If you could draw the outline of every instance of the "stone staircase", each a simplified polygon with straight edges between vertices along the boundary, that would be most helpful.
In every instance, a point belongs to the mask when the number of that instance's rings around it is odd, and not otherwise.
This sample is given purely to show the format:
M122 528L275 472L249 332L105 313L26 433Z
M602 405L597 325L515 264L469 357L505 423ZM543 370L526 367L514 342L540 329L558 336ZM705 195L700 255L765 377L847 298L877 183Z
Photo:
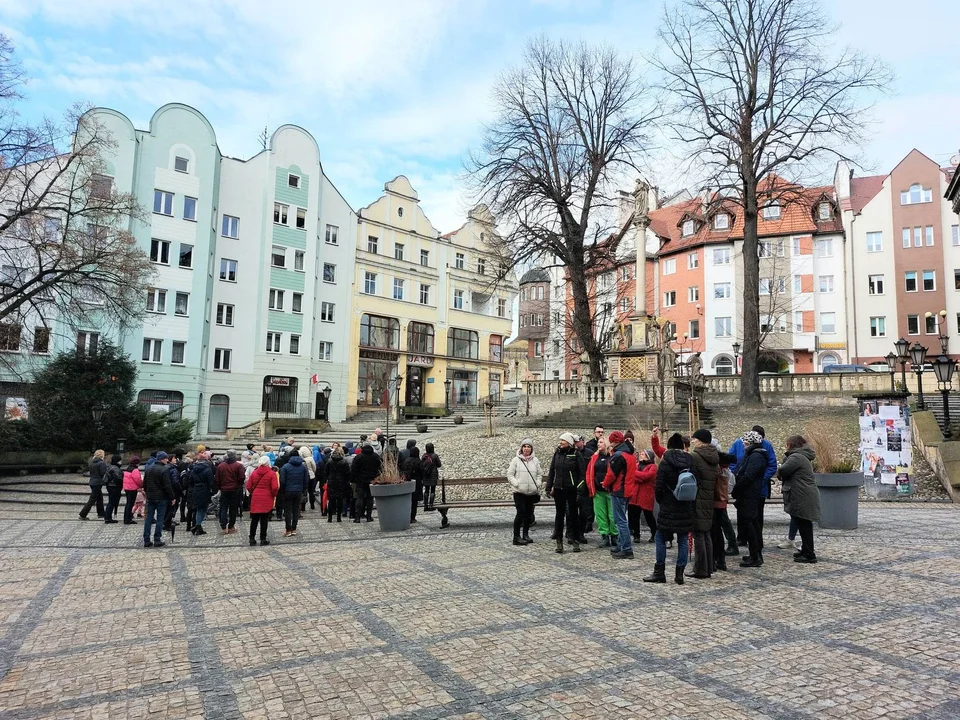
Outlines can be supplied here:
M543 428L585 428L600 424L608 431L615 429L638 428L649 429L661 422L660 408L655 405L625 405L578 404L566 409L531 418L518 424L526 427ZM666 427L686 433L689 429L687 406L676 405L666 410ZM700 420L703 427L714 428L713 413L708 409L702 407Z

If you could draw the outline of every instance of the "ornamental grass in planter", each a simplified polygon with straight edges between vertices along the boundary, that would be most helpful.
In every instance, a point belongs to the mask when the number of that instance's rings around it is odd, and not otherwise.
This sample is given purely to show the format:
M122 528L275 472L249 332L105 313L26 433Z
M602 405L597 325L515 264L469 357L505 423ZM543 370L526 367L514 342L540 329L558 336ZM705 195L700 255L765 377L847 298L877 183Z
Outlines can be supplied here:
M396 456L391 454L386 456L383 461L380 474L371 482L370 491L375 500L378 513L378 519L381 531L387 532L407 530L410 526L411 506L411 498L416 484L412 481L406 481L400 471Z
M836 439L823 425L807 425L803 436L816 455L813 462L814 478L821 495L821 514L819 526L825 529L856 529L858 525L859 489L863 484L863 473L860 469L860 463L848 457L843 457L838 449Z

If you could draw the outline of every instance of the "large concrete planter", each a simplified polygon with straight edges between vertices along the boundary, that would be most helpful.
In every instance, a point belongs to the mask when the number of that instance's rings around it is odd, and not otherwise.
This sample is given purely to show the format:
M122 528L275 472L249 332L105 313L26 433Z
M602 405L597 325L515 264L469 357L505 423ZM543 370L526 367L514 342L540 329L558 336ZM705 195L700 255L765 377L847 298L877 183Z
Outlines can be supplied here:
M862 471L852 473L814 473L815 482L820 492L821 506L819 526L824 529L854 529L858 527L859 488L863 485L864 477Z
M415 489L416 482L411 481L401 483L380 485L370 484L370 490L376 504L381 532L389 532L401 531L409 529L412 506L411 497Z

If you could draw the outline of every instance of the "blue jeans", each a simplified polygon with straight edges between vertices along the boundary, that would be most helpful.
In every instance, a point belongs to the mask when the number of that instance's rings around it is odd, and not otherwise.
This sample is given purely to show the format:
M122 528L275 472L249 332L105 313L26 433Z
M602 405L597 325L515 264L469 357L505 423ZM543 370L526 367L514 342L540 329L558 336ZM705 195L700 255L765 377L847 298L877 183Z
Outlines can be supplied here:
M612 495L614 522L618 531L617 550L621 552L632 552L632 540L628 524L628 502L626 498L620 497Z
M790 516L790 521L788 533L788 538L790 541L794 541L798 533L798 524L796 519L794 516Z
M145 543L150 541L151 526L156 523L155 527L154 540L157 541L161 540L163 525L166 514L167 503L165 500L160 502L147 501L144 523L143 538Z
M205 518L209 507L209 503L207 503L202 506L197 507L195 511L195 519L194 521L196 526L202 527L202 523Z
M688 559L688 533L681 533L677 532L676 537L677 556L676 565L679 567L686 566ZM655 551L656 563L660 565L665 565L666 561L666 542L663 535L658 528L655 537Z

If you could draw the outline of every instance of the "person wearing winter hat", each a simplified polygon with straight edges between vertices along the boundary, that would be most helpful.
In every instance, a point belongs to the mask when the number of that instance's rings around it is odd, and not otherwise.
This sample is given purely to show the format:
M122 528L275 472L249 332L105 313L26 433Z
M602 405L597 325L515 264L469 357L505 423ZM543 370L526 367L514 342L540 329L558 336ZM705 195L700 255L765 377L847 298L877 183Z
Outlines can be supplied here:
M512 459L507 472L507 479L512 491L516 510L513 528L513 545L527 545L533 542L529 536L530 521L534 511L534 507L540 496L542 471L540 463L534 454L533 442L528 438L522 441L516 456Z
M617 532L614 520L613 503L610 493L602 484L605 478L611 457L610 447L607 439L598 437L586 467L585 476L587 491L593 502L593 513L597 523L597 527L601 540L601 547L613 547Z
M759 510L763 495L762 485L767 463L767 453L762 444L763 438L757 431L747 431L741 438L744 449L743 458L737 464L736 482L732 492L737 507L738 523L749 548L749 553L740 564L741 567L759 567L763 565L762 547L760 543Z
M649 533L647 543L654 543L657 527L655 515L654 486L657 473L656 456L653 448L637 452L636 491L633 496L629 498L628 515L628 523L634 543L638 543L642 541L640 533L640 517L644 517Z
M580 521L577 494L579 488L585 484L585 464L582 456L574 447L576 440L574 435L568 432L561 434L559 443L551 462L546 485L546 491L554 499L556 512L555 518L554 535L557 544L556 553L563 553L564 525L565 519L571 535L572 552L580 552L579 535Z
M693 529L695 556L693 571L686 576L705 580L712 575L714 558L712 542L712 529L714 512L715 492L719 471L719 453L712 443L712 436L709 430L701 428L693 433L691 454L694 462L693 472L697 480L697 493L695 501L695 515Z
M165 545L162 539L162 531L168 503L173 501L174 493L167 465L170 459L166 452L161 451L156 454L156 462L144 473L143 487L146 498L146 510L143 534L143 547L161 547ZM151 527L154 527L153 540L151 543Z
M347 461L341 447L338 445L332 449L329 460L324 463L324 476L327 495L327 522L331 523L335 514L337 522L341 522L342 514L344 510L345 500L349 499L351 491L350 480L350 466Z
M627 516L628 498L636 494L636 461L634 455L634 448L620 431L613 431L609 437L613 452L603 483L604 488L612 494L614 517L617 532L617 545L610 553L617 559L633 559L634 555Z
M694 502L680 501L673 495L681 474L693 469L693 458L683 450L684 445L683 438L679 433L674 433L667 441L667 447L658 469L655 484L655 498L659 505L659 510L655 540L656 557L654 570L651 575L643 578L644 582L665 583L666 534L676 534L676 542L677 554L675 572L675 584L684 584L684 572L688 557L688 534L693 530L694 516Z

